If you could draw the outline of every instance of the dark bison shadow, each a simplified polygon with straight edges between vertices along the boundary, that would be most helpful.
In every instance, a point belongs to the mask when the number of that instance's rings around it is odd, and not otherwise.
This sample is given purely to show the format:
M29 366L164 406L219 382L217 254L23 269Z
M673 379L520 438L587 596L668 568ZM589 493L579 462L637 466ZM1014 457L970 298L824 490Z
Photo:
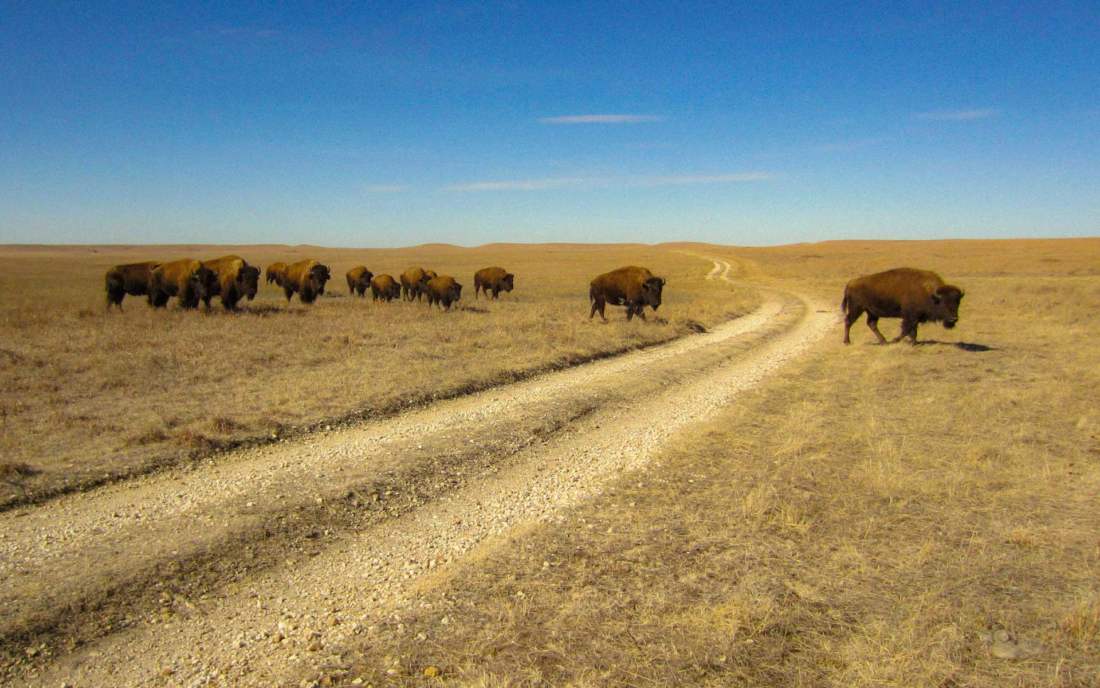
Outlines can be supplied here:
M966 342L944 342L937 340L918 340L917 345L920 346L951 346L964 351L971 352L985 352L998 350L998 348L978 343Z

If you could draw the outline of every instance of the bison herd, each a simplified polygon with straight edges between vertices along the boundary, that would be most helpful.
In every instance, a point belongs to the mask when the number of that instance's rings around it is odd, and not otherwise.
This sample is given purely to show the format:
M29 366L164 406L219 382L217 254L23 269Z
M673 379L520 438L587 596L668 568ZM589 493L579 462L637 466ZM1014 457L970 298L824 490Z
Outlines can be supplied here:
M207 261L185 259L162 263L152 261L119 265L108 270L105 280L108 307L114 305L121 309L124 296L146 296L153 308L165 307L171 298L176 298L181 307L192 310L201 302L209 309L212 298L218 295L226 310L235 310L242 299L252 300L257 294L261 271L239 256L230 255ZM361 264L346 271L349 294L364 297L369 287L373 300L389 302L395 299L422 302L448 310L460 300L463 286L454 277L419 267L408 268L396 279L388 274L376 275ZM640 267L625 267L596 277L590 284L591 318L597 311L606 322L605 304L626 306L628 321L637 315L643 319L646 304L655 310L660 306L665 280ZM327 265L308 259L289 264L278 262L270 264L264 273L266 282L282 288L288 304L296 293L303 304L310 304L323 294L332 274ZM487 298L498 299L501 292L513 292L515 275L499 267L487 267L474 274L475 300L483 293Z

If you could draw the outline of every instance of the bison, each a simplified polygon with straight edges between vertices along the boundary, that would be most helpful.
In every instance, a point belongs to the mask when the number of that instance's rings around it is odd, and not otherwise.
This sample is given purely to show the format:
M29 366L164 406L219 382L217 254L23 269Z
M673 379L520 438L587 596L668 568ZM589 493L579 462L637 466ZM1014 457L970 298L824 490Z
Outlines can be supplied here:
M203 261L203 265L212 271L215 277L212 284L206 289L202 300L208 310L212 297L220 295L223 306L226 310L235 310L242 297L250 301L254 299L258 291L259 269L250 265L241 256L229 255L216 259Z
M195 308L216 282L215 274L198 260L183 259L161 264L154 269L152 273L149 300L154 307L164 307L170 298L176 297L181 307L186 309Z
M867 312L867 324L882 345L887 341L877 327L878 318L902 318L901 333L892 342L897 342L908 335L912 344L916 343L918 324L940 320L948 330L955 326L959 318L958 311L964 293L958 287L946 284L941 277L934 272L910 268L898 268L860 277L847 282L840 309L845 313L844 344L850 344L850 328L862 313Z
M370 284L373 300L383 300L387 302L400 297L401 293L401 286L391 275L387 274L376 275L372 280Z
M121 311L123 298L128 294L135 296L150 296L153 271L158 267L160 263L150 261L137 263L118 265L108 270L105 276L105 282L107 302L107 308L115 304ZM152 303L151 296L148 301Z
M417 267L412 267L403 272L400 278L402 295L404 299L410 301L415 300L419 301L425 292L426 285L429 281L437 276L437 272Z
M477 271L474 276L475 292L475 299L477 299L479 292L483 290L488 297L491 291L493 299L497 299L500 291L511 292L514 287L514 274L506 272L502 267L488 267Z
M268 284L275 283L277 286L282 287L282 282L287 269L287 264L283 262L277 262L270 264L266 270L266 281Z
M288 265L281 285L289 304L294 293L298 293L301 302L307 304L313 303L318 296L324 293L325 284L331 277L330 271L328 267L314 260L307 259Z
M429 280L423 289L426 294L429 307L438 303L441 309L449 310L452 304L460 300L462 285L456 282L452 276L436 276Z
M590 319L598 312L603 320L607 320L604 311L606 304L625 305L627 309L627 321L631 320L635 314L645 320L644 307L648 304L655 312L661 304L663 287L667 283L664 278L654 276L648 268L628 266L598 276L590 283L590 299L592 303Z
M366 290L370 285L373 275L366 267L361 265L349 269L346 275L349 291L349 295L357 295L363 297Z

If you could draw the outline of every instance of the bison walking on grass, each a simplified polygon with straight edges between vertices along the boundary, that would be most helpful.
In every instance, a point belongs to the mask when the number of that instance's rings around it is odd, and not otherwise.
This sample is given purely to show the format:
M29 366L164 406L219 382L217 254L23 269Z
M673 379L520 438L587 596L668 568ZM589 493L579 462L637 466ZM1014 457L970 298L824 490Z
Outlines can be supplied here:
M189 309L197 307L199 301L205 298L207 292L217 284L214 272L196 260L184 259L161 264L154 269L152 273L149 300L154 307L165 307L169 299L175 297L182 308Z
M426 285L424 291L426 293L429 307L438 303L441 309L449 310L452 304L460 300L462 285L456 282L452 276L436 276L429 280Z
M328 266L309 259L290 264L287 268L281 284L289 304L293 294L298 293L301 302L305 304L312 304L317 297L324 294L325 283L332 277Z
M220 296L223 307L227 310L235 310L240 300L244 298L250 301L254 299L258 291L259 269L250 265L241 256L231 255L203 262L204 266L213 271L215 278L205 291L202 300L208 310L213 296Z
M266 281L268 284L275 283L277 286L282 287L282 282L285 276L287 268L287 264L283 262L276 262L269 265L266 270Z
M492 299L497 299L500 291L511 292L514 287L514 275L499 267L488 267L477 271L474 276L475 292L475 300L482 289L486 293L487 297L491 294Z
M648 304L655 312L661 304L663 287L667 283L664 278L654 276L651 271L644 267L628 266L598 276L590 283L590 299L592 303L590 319L598 312L606 322L605 309L606 304L626 306L628 322L636 315L645 320L644 307Z
M417 267L413 267L404 271L400 277L402 297L407 301L420 300L425 293L426 286L429 281L437 276L437 272Z
M356 295L363 297L373 278L373 273L368 270L365 266L360 265L352 268L346 274L349 291L349 295Z
M902 318L901 331L893 342L909 337L912 344L916 344L918 324L940 320L947 329L954 328L959 318L958 309L964 294L958 287L946 284L942 278L934 272L910 268L898 268L860 277L846 284L841 306L845 316L844 344L850 344L850 328L865 311L868 326L882 345L888 342L876 326L879 318Z
M376 275L372 280L370 285L373 299L374 301L382 300L388 302L401 296L401 286L391 275L387 274Z
M121 311L124 295L141 296L150 296L153 272L160 264L151 261L137 263L118 265L108 270L105 276L107 307L115 304ZM151 296L148 301L152 303Z

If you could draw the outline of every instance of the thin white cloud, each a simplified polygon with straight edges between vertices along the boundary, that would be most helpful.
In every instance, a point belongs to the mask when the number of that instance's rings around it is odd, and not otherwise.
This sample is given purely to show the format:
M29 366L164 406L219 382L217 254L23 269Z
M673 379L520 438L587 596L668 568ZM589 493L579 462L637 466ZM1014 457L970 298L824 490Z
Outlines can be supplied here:
M572 115L548 117L543 117L538 120L541 124L560 125L583 124L626 124L662 121L664 117L655 115L637 114L584 114L582 115Z
M816 152L828 153L831 152L848 152L876 145L884 142L888 139L882 137L874 138L857 139L844 141L838 141L819 145L812 148Z
M530 191L569 187L580 187L593 180L584 178L546 178L542 179L485 181L454 184L444 188L447 190L468 192L475 191L492 191L515 190Z
M573 177L515 180L484 181L455 184L445 187L446 190L464 192L503 191L535 191L557 189L631 188L755 182L773 179L775 175L767 172L754 171L713 175L686 175L635 177Z
M406 191L410 188L406 185L384 184L367 185L364 190L370 193L397 193Z
M965 110L953 110L931 111L919 113L915 115L918 119L938 121L970 121L990 118L997 115L998 111L994 109L969 109Z

